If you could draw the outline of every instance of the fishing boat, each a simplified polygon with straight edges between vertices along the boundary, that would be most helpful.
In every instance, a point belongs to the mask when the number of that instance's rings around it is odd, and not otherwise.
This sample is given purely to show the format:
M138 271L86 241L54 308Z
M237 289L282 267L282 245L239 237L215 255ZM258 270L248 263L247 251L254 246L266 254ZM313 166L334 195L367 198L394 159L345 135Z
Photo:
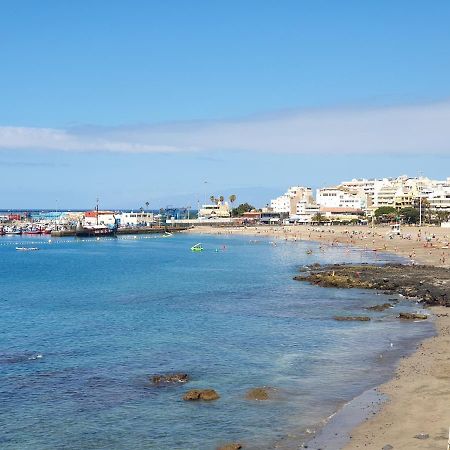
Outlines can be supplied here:
M42 230L37 230L33 229L31 230L26 230L25 229L24 234L31 235L38 235L42 234Z
M191 247L191 251L195 252L199 252L204 250L204 248L203 248L201 243L199 243L195 244L195 245Z
M80 220L75 231L75 236L78 237L115 237L117 232L118 224L117 219L114 225L110 226L99 224L99 209L98 198L95 211L96 213L96 225L83 225Z
M35 247L16 247L16 250L19 251L35 251L39 250L39 248Z
M103 225L83 226L80 221L77 227L75 233L75 237L97 237L116 236L117 226L110 227Z

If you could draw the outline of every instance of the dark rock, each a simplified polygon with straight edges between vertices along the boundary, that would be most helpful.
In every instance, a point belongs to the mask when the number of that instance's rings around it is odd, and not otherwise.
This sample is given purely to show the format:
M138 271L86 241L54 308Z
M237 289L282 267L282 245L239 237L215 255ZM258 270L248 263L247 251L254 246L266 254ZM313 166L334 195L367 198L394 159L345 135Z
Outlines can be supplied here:
M217 448L217 450L239 450L243 448L242 444L238 443L230 443L226 444Z
M188 401L195 401L199 400L210 401L216 400L220 398L220 396L215 390L211 389L202 389L204 390L196 389L192 389L194 390L190 390L183 396L183 400Z
M421 433L419 434L414 436L414 438L422 440L428 439L429 438L429 434Z
M424 314L410 313L400 313L398 317L398 318L408 320L425 320L429 317L428 316Z
M151 380L153 384L164 384L181 383L185 383L189 381L189 377L188 374L184 373L174 373L172 374L161 374L155 375L151 377Z
M388 444L386 445L381 449L384 450L391 450L395 448L391 445L389 444Z
M392 307L394 306L390 303L383 303L385 304L376 305L368 307L365 309L370 310L380 312Z
M326 265L311 269L309 272L294 277L295 280L308 282L319 286L341 288L360 288L375 289L389 293L397 293L409 298L422 300L427 305L435 305L450 306L450 271L446 268L430 266L408 265L392 263L391 264L379 265L360 264L358 265L340 264Z
M339 321L364 321L364 322L372 320L367 316L336 316L335 315L334 320Z

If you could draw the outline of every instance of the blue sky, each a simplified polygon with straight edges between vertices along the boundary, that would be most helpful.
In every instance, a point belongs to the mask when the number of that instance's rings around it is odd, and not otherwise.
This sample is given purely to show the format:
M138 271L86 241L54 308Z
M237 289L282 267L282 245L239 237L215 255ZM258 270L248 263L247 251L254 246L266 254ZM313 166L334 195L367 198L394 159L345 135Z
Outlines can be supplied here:
M317 186L359 176L387 176L422 173L439 178L450 176L450 126L450 2L446 1L233 1L107 1L79 2L0 0L0 175L3 181L0 208L53 208L56 200L62 208L89 207L99 195L105 208L138 207L147 200L154 208L171 204L194 204L207 194L236 193L239 199L261 205L291 184Z

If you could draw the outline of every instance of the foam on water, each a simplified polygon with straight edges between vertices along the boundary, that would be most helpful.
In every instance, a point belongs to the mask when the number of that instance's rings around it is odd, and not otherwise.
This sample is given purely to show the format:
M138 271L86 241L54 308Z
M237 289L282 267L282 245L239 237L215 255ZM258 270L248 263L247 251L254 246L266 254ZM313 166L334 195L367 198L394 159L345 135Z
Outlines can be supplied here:
M366 311L362 308L386 301L375 292L319 288L291 280L300 266L323 262L363 262L382 261L384 255L361 251L348 252L346 247L327 247L318 252L318 244L277 241L277 246L258 238L175 235L168 239L146 236L93 240L31 238L43 251L27 254L14 251L16 245L30 245L31 239L0 240L2 275L0 282L0 423L2 449L159 449L212 449L222 442L243 441L248 449L263 449L288 440L298 444L340 406L390 376L397 359L423 337L432 333L432 323L404 323L392 318L412 305L403 299L392 309L381 312ZM203 404L184 402L181 398L186 389L212 387L222 395L219 401ZM186 385L155 387L147 379L154 373L188 372L192 380ZM269 402L248 402L244 392L259 385L277 388L277 400ZM335 322L333 315L362 313L375 319L368 323ZM206 251L196 254L188 249L200 239ZM313 255L305 255L308 248L314 249Z

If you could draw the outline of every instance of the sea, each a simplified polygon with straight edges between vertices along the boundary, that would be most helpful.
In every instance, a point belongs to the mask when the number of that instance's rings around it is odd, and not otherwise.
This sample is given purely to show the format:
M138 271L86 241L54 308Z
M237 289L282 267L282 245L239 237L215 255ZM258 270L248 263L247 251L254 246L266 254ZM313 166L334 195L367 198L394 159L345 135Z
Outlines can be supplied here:
M432 321L404 322L395 318L399 312L421 309L416 303L373 291L322 288L293 280L300 268L317 263L383 263L400 259L382 253L302 241L294 242L261 237L178 234L168 237L149 235L94 239L0 236L0 448L4 450L75 450L212 449L229 442L241 442L247 449L298 448L323 426L327 418L352 399L390 378L399 359L414 350L420 340L434 333ZM209 387L219 393L220 399L209 402L186 402L182 398L186 390ZM154 374L186 372L191 380L185 384L154 386L150 380ZM250 401L245 398L248 389L264 386L274 389L272 401ZM337 315L370 315L371 322L338 322L332 318ZM380 313L364 309L394 299L399 300L395 307ZM190 247L201 241L204 251L192 252ZM22 247L39 247L39 251L16 251Z

